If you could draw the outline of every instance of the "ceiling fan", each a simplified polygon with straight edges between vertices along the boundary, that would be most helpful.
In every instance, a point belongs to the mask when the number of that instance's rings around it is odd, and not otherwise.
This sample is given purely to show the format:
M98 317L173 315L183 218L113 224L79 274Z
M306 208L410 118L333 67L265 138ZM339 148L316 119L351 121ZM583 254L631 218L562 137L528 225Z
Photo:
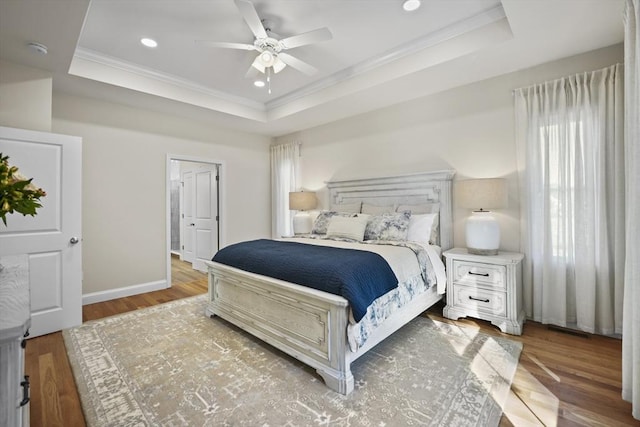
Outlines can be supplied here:
M292 68L308 75L314 75L318 70L311 65L285 52L286 50L332 39L332 34L326 27L278 40L269 27L265 28L253 4L247 0L233 0L255 37L253 44L197 40L196 42L210 47L236 49L259 52L246 75L250 76L256 69L265 74L278 73L288 65Z

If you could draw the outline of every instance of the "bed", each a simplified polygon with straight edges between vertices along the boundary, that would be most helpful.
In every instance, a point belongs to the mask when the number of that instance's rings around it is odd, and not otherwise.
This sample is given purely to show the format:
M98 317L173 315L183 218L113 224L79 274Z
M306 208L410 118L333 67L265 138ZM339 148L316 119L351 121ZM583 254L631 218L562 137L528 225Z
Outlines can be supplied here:
M210 317L219 316L264 341L316 369L328 387L342 394L348 394L354 389L354 379L351 369L351 363L442 298L445 284L443 280L414 296L411 300L367 332L366 340L354 344L353 329L359 325L355 320L349 301L344 297L291 282L251 272L218 262L207 262L209 286L205 314ZM390 206L401 213L409 208L430 207L438 213L438 233L430 239L436 244L431 251L443 251L453 247L451 190L454 171L449 170L400 176L327 182L331 212L356 205L374 211ZM283 239L283 242L323 245L327 242L306 241L302 239ZM349 241L339 244L350 246Z

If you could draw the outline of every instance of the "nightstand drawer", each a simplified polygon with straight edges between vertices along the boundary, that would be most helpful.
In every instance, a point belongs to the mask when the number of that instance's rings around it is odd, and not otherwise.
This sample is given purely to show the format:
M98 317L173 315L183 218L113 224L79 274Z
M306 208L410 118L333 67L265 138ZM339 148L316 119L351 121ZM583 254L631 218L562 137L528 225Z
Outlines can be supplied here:
M452 305L456 307L462 307L477 313L483 313L495 316L506 316L506 294L501 292L494 292L470 287L454 285Z
M472 262L453 260L453 282L457 283L478 285L493 288L506 289L506 270L505 266L500 265L484 264L476 262Z

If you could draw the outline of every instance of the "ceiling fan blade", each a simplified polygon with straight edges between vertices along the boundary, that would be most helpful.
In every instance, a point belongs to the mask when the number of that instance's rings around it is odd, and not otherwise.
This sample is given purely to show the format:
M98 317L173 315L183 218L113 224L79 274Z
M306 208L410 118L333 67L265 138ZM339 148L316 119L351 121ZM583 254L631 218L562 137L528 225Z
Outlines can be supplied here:
M279 42L283 49L289 49L301 46L324 41L331 40L333 35L327 27L311 31L283 39Z
M318 70L314 67L309 64L290 55L281 51L278 55L279 59L286 64L299 71L310 76L316 73Z
M258 50L255 46L251 44L236 43L226 42L219 42L203 40L196 40L195 42L198 44L204 45L209 47L220 48L238 49L243 50Z
M245 21L252 31L256 38L260 39L267 38L267 34L263 26L260 18L255 9L254 5L250 1L244 0L235 0L236 5L243 17Z

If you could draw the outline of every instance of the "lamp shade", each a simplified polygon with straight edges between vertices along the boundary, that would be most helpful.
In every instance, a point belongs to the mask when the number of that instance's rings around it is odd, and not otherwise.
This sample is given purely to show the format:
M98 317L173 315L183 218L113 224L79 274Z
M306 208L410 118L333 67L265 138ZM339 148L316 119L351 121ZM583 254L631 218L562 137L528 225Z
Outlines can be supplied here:
M289 210L298 210L303 211L313 209L316 207L316 196L315 192L304 192L302 191L298 192L289 192Z
M477 210L483 210L505 208L507 205L507 195L506 180L503 178L490 178L486 179L472 179L460 181L456 183L457 193L457 201L459 207Z

